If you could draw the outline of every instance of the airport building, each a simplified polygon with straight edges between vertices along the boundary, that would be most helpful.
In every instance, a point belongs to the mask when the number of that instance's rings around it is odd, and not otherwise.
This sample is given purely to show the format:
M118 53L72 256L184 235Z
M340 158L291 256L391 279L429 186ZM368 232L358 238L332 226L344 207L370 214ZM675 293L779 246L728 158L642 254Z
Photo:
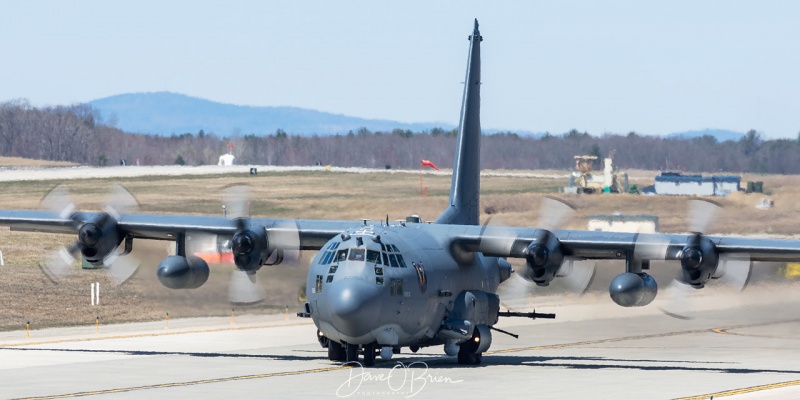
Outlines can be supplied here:
M655 233L659 232L659 221L657 216L649 215L628 215L617 214L613 215L590 215L587 217L588 221L587 228L590 231L619 232L644 233Z
M684 175L680 173L667 172L663 172L655 178L655 193L659 195L678 195L701 196L713 196L724 197L732 193L740 190L741 177L737 176L716 176Z

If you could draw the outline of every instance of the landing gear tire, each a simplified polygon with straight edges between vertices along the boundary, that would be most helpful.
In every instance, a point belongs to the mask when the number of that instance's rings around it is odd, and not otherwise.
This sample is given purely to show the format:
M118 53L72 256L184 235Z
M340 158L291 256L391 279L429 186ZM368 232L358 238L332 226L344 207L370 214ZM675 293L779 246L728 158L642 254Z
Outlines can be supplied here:
M363 349L364 363L365 366L374 366L375 362L376 354L376 348L375 344L369 344L365 345Z
M345 361L346 356L345 349L343 345L337 342L331 341L328 342L328 357L330 361Z
M346 355L346 362L353 362L358 361L358 345L354 344L349 344L349 343L345 345Z
M479 365L482 360L482 353L478 352L478 346L476 341L471 339L461 344L459 348L458 357L458 363L462 365Z
M458 363L462 365L480 365L482 361L482 353L473 353L459 352L458 357Z

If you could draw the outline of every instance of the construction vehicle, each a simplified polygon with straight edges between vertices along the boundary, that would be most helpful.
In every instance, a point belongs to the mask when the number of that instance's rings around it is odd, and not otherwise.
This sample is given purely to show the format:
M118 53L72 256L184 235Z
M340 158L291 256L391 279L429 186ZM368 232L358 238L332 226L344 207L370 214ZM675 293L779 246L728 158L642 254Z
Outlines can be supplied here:
M604 168L602 175L592 173L594 161L598 160L598 156L584 155L578 155L574 156L575 162L575 171L573 171L569 179L568 185L565 189L565 193L584 193L588 194L593 193L628 193L628 178L626 173L619 175L617 170L613 163L613 151L609 156L603 159Z

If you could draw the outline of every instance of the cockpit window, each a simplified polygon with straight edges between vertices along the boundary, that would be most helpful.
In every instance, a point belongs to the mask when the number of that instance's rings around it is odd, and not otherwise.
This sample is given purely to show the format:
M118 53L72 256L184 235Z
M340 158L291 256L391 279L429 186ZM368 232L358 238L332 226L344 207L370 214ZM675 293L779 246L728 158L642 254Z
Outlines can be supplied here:
M374 271L376 276L382 276L383 274L383 268L381 267L374 267Z
M337 252L337 256L335 258L336 261L339 262L347 260L348 249L342 249Z
M379 251L373 250L367 250L367 257L366 259L367 263L371 263L380 264L382 263L381 258L381 254Z
M353 248L350 251L350 252L348 260L355 261L364 261L365 259L365 249Z
M333 259L335 253L332 251L326 251L321 258L320 263L322 265L326 265L330 263Z
M391 267L398 268L399 266L397 259L395 254L389 254L389 258Z
M384 265L388 266L390 265L388 257L386 253L382 253L383 263Z
M396 255L398 263L402 269L407 267L401 254L397 253L399 254Z

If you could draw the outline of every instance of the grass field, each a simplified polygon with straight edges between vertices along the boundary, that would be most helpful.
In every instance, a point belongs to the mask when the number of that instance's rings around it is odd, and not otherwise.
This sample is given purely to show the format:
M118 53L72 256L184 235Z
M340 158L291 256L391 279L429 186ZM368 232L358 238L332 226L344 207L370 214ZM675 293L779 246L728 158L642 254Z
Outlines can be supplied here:
M0 167L54 167L75 166L80 164L71 162L61 161L55 161L32 159L17 157L0 157Z
M284 172L271 174L132 178L124 180L74 180L67 183L79 210L97 210L103 206L107 188L114 183L122 184L134 194L141 205L141 213L221 214L223 188L232 184L251 185L252 216L283 218L375 220L397 220L416 213L426 220L435 220L448 201L450 176L424 175L428 197L419 196L419 176L412 174L301 172ZM106 322L161 320L168 311L171 318L213 315L230 315L231 309L227 301L228 277L234 267L228 265L214 266L208 283L198 290L167 290L155 279L155 267L167 254L167 242L136 241L134 251L144 262L135 278L116 289L101 271L74 271L61 285L53 285L36 266L43 255L73 240L71 236L13 232L0 227L0 245L6 265L0 268L0 330L21 329L28 320L36 327L64 325L93 325L97 316ZM686 232L687 198L627 195L595 195L567 196L558 194L558 188L566 183L559 179L506 177L493 176L482 179L481 209L492 209L494 222L517 226L537 226L540 201L545 194L560 197L577 206L577 211L563 228L586 229L586 215L621 213L629 215L646 214L659 216L662 232ZM754 206L764 195L735 194L725 199L716 199L725 207L708 233L752 235L789 235L797 238L800 206L800 177L775 175L759 176L744 175L742 180L760 180L776 202L772 210L758 210ZM270 294L264 304L239 308L236 313L283 312L288 304L291 313L300 309L297 292L304 282L312 252L305 252L299 265L264 267L257 276ZM41 198L53 187L53 182L4 182L0 194L0 209L37 209ZM101 282L101 306L90 306L89 286L92 282ZM639 170L631 175L635 184L650 184L655 173ZM483 212L480 220L485 221L488 216Z

